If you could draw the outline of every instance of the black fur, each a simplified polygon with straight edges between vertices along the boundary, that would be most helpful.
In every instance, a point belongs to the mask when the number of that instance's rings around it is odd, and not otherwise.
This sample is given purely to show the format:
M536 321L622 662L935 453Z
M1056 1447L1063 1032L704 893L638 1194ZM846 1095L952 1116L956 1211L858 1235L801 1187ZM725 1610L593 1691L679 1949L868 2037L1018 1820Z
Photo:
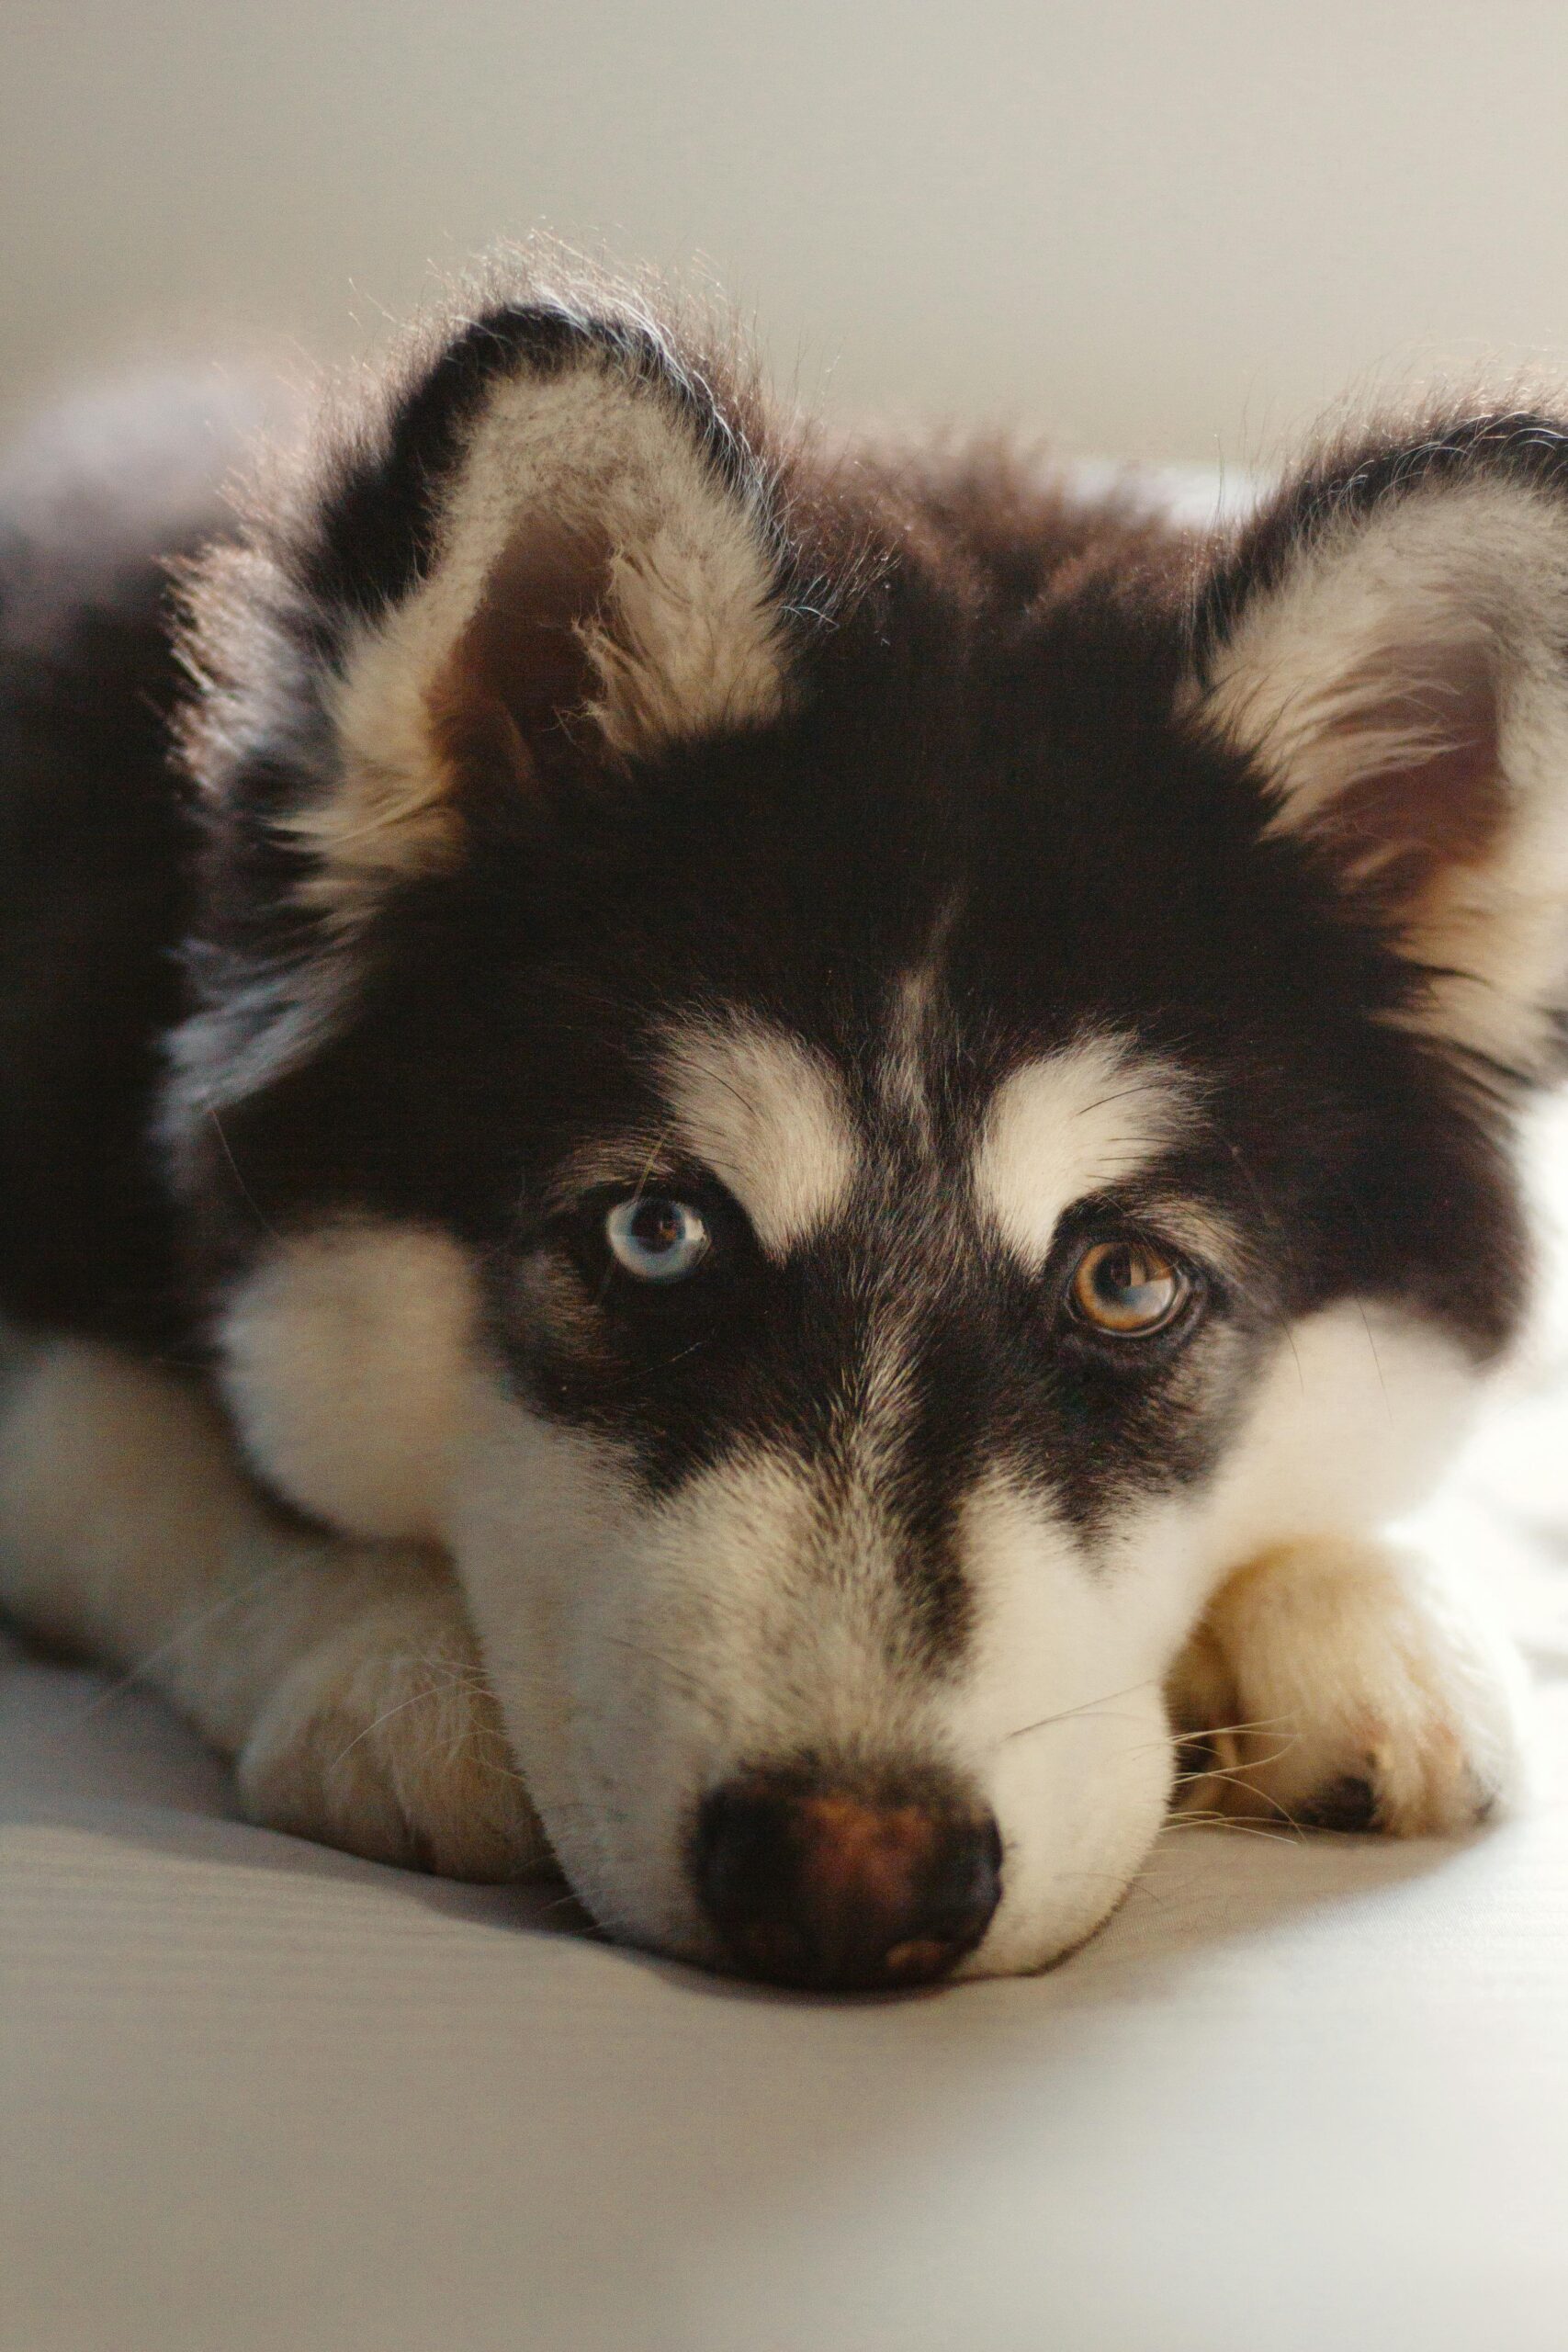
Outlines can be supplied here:
M104 419L89 412L73 433L18 452L0 524L0 1300L12 1317L165 1350L189 1340L175 1282L175 1212L151 1139L151 1107L162 1073L162 1039L185 1006L176 950L194 922L196 834L187 788L170 761L170 718L183 680L172 649L173 603L167 566L220 528L222 511L209 480L222 461L185 443L194 425L188 401L171 401L160 466L138 482L134 447L146 435L145 399L132 396L112 423L132 447L108 512L85 503L80 479Z

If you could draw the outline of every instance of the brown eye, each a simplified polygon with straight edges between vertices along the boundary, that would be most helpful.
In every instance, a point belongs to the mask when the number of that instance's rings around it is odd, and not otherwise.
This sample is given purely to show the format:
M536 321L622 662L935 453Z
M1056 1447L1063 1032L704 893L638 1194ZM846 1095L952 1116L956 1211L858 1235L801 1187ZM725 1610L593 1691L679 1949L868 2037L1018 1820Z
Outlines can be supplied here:
M1070 1286L1071 1306L1079 1319L1103 1332L1122 1338L1145 1338L1164 1329L1175 1319L1190 1295L1190 1283L1173 1263L1149 1244L1132 1238L1092 1243L1078 1260Z

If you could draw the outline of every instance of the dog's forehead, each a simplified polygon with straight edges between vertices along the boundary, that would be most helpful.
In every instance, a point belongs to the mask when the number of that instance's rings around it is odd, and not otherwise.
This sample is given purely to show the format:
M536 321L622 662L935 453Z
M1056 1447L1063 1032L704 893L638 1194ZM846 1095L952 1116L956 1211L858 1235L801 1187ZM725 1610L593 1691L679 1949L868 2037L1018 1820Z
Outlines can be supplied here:
M833 1050L756 1012L703 1012L663 1024L659 1075L670 1143L713 1172L740 1202L764 1248L778 1257L843 1219L855 1199L882 1214L901 1175L962 1189L980 1219L1026 1264L1043 1259L1064 1207L1134 1173L1178 1140L1191 1119L1195 1091L1185 1074L1125 1035L1092 1033L1023 1050L1000 1068L966 1067L944 1012L941 976L931 957L900 974L888 989L886 1020L856 1054Z
M854 1200L887 1216L890 1171L940 1170L942 1206L970 1204L1036 1264L1065 1206L1171 1153L1198 1103L1206 1127L1248 1137L1286 1074L1316 1063L1301 1043L1343 1016L1345 947L1302 860L1259 842L1256 799L1238 770L1146 707L1155 693L1070 692L1040 663L1008 695L993 682L966 698L943 677L912 673L901 697L850 692L869 662L817 706L637 779L636 822L616 824L600 886L544 908L546 991L530 993L530 1040L570 1144L624 1124L631 1182L655 1134L666 1134L739 1198L765 1247L781 1252L839 1221ZM604 1087L590 1087L578 1045L585 1005Z

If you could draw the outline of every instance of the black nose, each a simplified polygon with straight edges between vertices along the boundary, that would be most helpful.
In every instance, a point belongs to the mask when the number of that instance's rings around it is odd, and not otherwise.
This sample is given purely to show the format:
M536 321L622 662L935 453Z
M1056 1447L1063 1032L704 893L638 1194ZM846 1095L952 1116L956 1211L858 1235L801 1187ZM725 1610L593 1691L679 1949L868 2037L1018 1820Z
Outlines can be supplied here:
M894 1989L929 1982L947 1973L981 1941L1000 1894L1001 1844L994 1817L942 1782L874 1785L840 1784L802 1770L750 1771L711 1793L701 1808L692 1861L701 1901L737 1971L775 1982L820 1989Z

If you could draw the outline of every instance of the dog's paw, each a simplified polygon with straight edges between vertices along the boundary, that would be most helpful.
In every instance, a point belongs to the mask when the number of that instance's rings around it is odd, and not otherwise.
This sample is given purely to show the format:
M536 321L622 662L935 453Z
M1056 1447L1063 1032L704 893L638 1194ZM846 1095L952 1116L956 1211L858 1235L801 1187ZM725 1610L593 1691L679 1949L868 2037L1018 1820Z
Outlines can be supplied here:
M1178 1810L1407 1836L1456 1834L1483 1821L1515 1793L1523 1771L1524 1673L1515 1651L1481 1607L1418 1557L1383 1544L1306 1544L1275 1553L1238 1574L1220 1592L1170 1679L1169 1702L1185 1767L1178 1787Z
M438 1583L422 1590L398 1590L377 1601L296 1660L269 1694L236 1761L241 1800L251 1819L371 1859L472 1881L500 1882L528 1874L547 1860L545 1840L520 1780L466 1619L451 1588Z

